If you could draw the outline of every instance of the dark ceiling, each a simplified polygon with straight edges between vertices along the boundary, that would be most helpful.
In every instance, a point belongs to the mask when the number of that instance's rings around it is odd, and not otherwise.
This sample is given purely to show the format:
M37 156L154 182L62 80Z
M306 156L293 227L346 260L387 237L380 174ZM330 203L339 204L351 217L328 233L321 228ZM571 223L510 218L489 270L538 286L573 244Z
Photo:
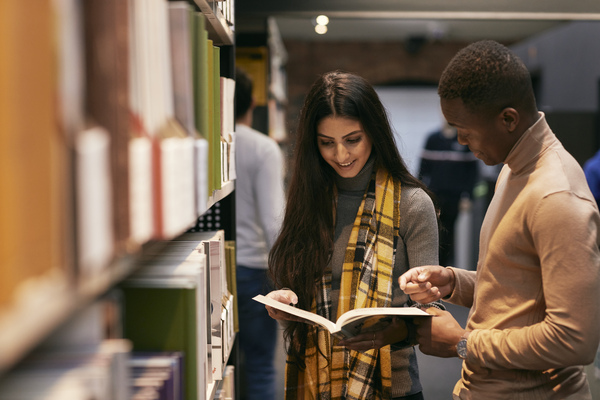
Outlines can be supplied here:
M236 5L236 29L238 33L258 32L265 29L267 17L275 17L283 39L315 40L396 40L414 36L434 36L442 40L475 40L487 38L505 41L517 41L536 34L559 24L574 20L600 20L600 0L529 0L508 0L498 1L476 0L292 0L237 0ZM314 18L320 14L326 14L330 19L328 34L318 36L314 31Z

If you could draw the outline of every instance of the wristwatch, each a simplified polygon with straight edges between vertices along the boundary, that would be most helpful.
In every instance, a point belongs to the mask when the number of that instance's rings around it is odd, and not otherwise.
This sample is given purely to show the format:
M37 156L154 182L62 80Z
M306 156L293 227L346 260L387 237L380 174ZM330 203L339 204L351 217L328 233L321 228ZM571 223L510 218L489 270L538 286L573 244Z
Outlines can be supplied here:
M459 341L456 346L457 353L459 358L464 360L467 356L467 340L470 333L471 332L467 331L461 337Z

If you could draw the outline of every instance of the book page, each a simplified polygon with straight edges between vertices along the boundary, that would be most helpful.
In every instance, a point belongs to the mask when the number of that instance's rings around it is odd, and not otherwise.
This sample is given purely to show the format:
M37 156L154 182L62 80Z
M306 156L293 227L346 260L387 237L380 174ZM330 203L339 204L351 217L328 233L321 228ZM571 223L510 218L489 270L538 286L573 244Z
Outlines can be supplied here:
M288 313L295 316L302 318L306 320L306 322L320 325L327 329L333 334L337 329L334 323L321 316L314 313L291 306L269 298L265 296L261 295L257 295L252 299L254 300L277 309Z

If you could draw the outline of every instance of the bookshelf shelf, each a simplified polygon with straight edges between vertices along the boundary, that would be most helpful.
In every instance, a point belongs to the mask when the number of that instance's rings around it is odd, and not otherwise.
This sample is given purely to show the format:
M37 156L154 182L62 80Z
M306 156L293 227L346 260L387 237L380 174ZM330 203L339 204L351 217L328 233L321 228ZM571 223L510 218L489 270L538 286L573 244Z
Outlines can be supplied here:
M224 184L221 189L214 192L212 196L210 196L207 205L207 209L211 208L214 204L225 198L226 196L230 195L233 191L235 186L234 181L229 181Z
M194 0L195 4L199 7L200 11L207 17L208 25L209 35L216 45L234 45L234 33L229 23L221 11L217 7L217 1L205 0Z
M43 294L39 294L34 298L29 297L17 301L14 307L2 315L0 322L0 377L4 374L38 343L71 315L74 311L74 306L77 302L76 296L63 290L46 288L47 292Z
M70 317L91 303L112 287L122 280L136 268L136 257L129 255L118 260L112 265L106 268L92 279L87 279L76 287L63 280L50 278L41 280L24 289L20 296L16 300L14 306L0 316L0 377L6 372L53 331L64 323Z

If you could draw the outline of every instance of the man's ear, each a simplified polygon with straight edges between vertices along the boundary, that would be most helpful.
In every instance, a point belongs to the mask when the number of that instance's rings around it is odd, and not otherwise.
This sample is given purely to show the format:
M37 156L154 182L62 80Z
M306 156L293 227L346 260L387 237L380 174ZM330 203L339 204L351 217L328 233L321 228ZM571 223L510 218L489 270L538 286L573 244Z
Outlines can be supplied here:
M516 130L520 120L519 112L515 108L507 107L501 111L499 117L501 121L502 126L508 131L512 133Z

